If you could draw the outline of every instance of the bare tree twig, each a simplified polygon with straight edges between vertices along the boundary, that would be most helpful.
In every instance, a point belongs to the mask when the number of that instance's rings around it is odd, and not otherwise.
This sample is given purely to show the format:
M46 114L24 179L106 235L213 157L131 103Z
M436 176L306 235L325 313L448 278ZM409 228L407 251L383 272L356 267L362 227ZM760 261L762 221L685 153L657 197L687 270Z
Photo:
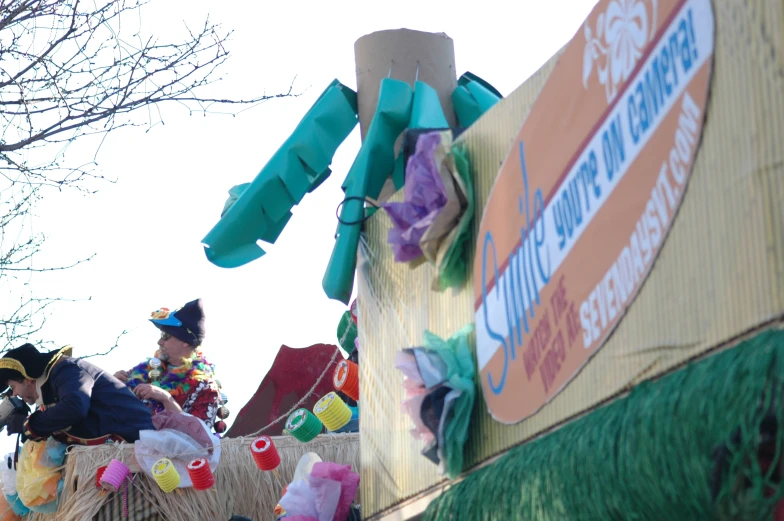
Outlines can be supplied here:
M196 28L186 27L185 35L177 41L166 41L145 32L141 22L146 0L0 0L0 203L0 285L11 298L0 302L0 353L41 332L51 309L68 298L39 296L32 283L41 273L62 272L92 260L93 256L41 267L34 262L47 237L37 230L35 209L44 197L70 188L90 195L96 191L95 182L112 181L97 170L96 160L77 166L64 161L65 151L74 143L93 136L97 140L96 153L110 133L124 127L146 127L147 131L164 122L160 107L174 101L191 113L216 114L223 105L232 115L270 100L297 96L293 80L287 91L269 95L246 96L236 99L216 91L217 73L229 57L227 43L232 33L207 19ZM116 348L124 331L105 354ZM146 109L146 117L136 116L140 109Z
M116 338L114 344L109 347L106 351L99 353L95 353L79 357L83 359L94 357L97 356L102 356L107 355L119 347L119 344L122 337L129 333L127 330L123 330Z

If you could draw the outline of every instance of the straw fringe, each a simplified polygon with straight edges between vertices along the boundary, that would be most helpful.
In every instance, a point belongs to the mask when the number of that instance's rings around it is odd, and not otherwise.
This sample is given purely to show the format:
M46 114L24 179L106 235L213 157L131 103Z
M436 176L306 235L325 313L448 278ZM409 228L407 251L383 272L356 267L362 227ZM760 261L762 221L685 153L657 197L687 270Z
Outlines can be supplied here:
M358 433L321 435L308 443L302 443L289 436L273 437L282 461L277 471L280 477L271 472L259 471L248 449L254 438L225 439L221 441L221 459L215 475L215 489L201 492L190 489L181 489L169 494L164 493L152 479L143 473L135 474L132 486L136 496L142 496L156 510L168 521L192 521L196 519L227 520L234 514L256 519L269 518L281 496L282 489L292 478L299 459L307 452L315 452L325 461L351 465L353 471L359 472L360 455ZM65 485L58 514L52 515L31 513L28 517L29 521L79 521L93 519L110 500L124 492L102 495L95 485L95 476L98 468L107 464L114 458L138 469L131 444L91 447L73 447L66 462L64 481ZM133 504L128 504L132 511L129 519L134 519ZM114 517L121 520L121 510Z

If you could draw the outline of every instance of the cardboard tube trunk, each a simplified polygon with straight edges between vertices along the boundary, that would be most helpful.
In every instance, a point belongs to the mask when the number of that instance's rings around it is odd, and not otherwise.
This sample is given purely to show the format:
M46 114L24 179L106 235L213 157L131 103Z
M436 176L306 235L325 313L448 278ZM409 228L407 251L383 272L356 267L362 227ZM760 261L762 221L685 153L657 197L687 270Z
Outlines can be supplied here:
M453 40L443 33L429 33L405 29L379 31L363 36L355 42L355 58L357 78L358 101L361 136L363 140L374 114L378 101L379 86L382 79L389 77L406 82L413 87L416 80L423 81L436 90L449 125L454 127L456 123L451 98L451 94L457 86L454 46Z

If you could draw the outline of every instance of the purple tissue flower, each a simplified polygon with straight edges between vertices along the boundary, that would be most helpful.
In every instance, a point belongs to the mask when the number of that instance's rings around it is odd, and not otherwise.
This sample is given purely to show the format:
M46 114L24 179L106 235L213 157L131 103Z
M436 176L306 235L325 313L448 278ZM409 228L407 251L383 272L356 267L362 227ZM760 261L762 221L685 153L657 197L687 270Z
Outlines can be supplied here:
M439 131L420 135L417 141L415 152L409 159L406 168L404 191L404 201L387 203L383 205L393 224L393 228L389 229L388 242L392 245L396 262L407 262L424 255L418 243L426 231L447 203L447 195L434 156L435 151L441 143L441 137Z

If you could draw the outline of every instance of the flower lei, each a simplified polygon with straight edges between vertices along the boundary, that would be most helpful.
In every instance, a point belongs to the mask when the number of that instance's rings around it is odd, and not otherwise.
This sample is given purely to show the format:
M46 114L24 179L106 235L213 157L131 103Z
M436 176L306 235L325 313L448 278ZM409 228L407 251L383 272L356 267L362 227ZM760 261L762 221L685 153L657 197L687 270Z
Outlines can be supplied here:
M214 366L208 362L201 351L197 350L192 358L184 359L181 366L172 366L167 362L161 361L161 376L157 382L157 386L165 390L182 406L191 391L196 389L201 381L214 379ZM132 389L142 383L150 383L149 371L153 368L150 364L150 358L131 369L127 386Z

